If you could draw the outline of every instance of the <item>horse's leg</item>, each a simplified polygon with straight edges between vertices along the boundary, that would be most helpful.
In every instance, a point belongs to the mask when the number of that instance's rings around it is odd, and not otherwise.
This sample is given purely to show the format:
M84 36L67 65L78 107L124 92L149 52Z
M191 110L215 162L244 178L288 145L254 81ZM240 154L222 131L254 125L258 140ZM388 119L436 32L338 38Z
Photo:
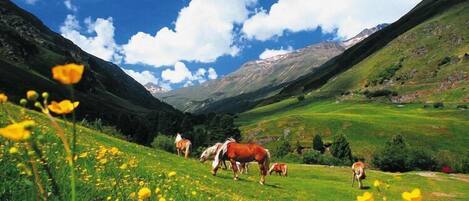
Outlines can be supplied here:
M359 189L362 189L362 180L359 178L357 178L359 185Z
M177 152L177 155L180 156L180 152L179 148L176 148Z
M355 178L355 172L353 172L352 177L352 188L354 186Z
M222 165L223 163L224 169L222 166L222 169L227 170L228 169L226 163L226 161L224 160L222 160Z
M264 185L265 181L265 177L267 173L267 169L264 165L264 162L259 161L258 163L261 175L261 178L259 182L262 185Z
M238 176L237 171L238 173L238 168L235 160L234 159L230 159L231 164L234 175L234 180L238 180Z

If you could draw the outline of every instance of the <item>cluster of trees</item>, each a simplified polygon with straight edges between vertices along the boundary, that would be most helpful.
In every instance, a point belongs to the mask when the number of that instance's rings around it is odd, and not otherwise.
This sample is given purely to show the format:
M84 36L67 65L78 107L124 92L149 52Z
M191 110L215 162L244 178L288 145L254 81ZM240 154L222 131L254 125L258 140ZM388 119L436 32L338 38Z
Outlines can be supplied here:
M239 141L241 138L240 131L234 123L234 116L229 114L220 114L210 113L206 115L196 115L186 114L179 125L175 126L176 130L171 130L159 131L156 136L153 136L152 146L168 151L173 152L174 150L174 137L177 132L181 133L183 138L189 139L192 143L192 154L197 155L201 152L203 148L210 146L218 142L223 142L230 137Z

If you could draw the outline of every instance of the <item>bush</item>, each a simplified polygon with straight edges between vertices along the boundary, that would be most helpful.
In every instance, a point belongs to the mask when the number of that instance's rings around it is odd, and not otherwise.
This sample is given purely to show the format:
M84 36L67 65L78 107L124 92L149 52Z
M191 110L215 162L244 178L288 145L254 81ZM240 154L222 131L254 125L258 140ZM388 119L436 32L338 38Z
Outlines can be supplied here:
M412 170L435 170L437 165L436 162L432 156L434 155L428 150L416 149L414 149L409 151L409 156L408 154L406 165L407 163L407 169Z
M158 134L157 137L156 136L151 144L152 147L170 152L175 152L175 148L174 139L171 137L160 134Z
M301 102L302 101L306 98L305 97L304 95L301 95L297 97L297 100Z
M463 110L468 109L468 106L466 105L457 105L456 109L457 108L458 109L462 109Z
M336 136L331 146L331 155L342 160L352 160L352 153L349 144L346 139L345 136L341 135L337 135L339 136Z
M385 96L385 97L396 96L398 95L398 93L394 91L386 89L379 89L381 90L371 91L366 90L364 93L364 95L368 98L382 97Z
M282 140L275 143L271 146L270 151L273 157L278 158L282 158L288 154L289 152L290 154L291 147L289 141L285 139L282 139Z
M463 173L469 173L469 150L462 158L460 164L460 166L457 171Z
M325 149L322 139L320 135L315 135L313 139L313 149L322 153L324 153Z
M438 103L434 103L433 106L435 108L444 108L444 104L441 102L436 102Z
M289 153L283 157L282 160L282 161L290 163L301 163L302 161L302 159L300 155L298 154L293 153Z
M315 150L311 150L306 152L303 154L303 163L308 164L319 164L321 160L321 153Z
M405 145L404 138L400 135L395 135L390 141L386 143L383 150L380 151L374 155L372 160L372 164L377 167L384 171L398 172L397 171L401 172L409 170L406 165L408 153L408 149L406 143Z

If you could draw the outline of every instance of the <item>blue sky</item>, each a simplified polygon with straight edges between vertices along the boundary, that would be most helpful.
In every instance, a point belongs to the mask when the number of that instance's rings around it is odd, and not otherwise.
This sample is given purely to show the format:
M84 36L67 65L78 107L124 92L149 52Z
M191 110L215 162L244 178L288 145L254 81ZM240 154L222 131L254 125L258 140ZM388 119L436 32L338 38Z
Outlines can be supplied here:
M382 23L389 23L395 21L417 4L420 0L330 0L326 1L310 0L141 0L13 0L16 4L32 13L42 20L48 27L69 39L86 51L106 60L116 63L139 82L143 84L150 82L172 89L199 83L226 75L240 67L244 62L287 52L326 40L339 40L351 37L363 29Z

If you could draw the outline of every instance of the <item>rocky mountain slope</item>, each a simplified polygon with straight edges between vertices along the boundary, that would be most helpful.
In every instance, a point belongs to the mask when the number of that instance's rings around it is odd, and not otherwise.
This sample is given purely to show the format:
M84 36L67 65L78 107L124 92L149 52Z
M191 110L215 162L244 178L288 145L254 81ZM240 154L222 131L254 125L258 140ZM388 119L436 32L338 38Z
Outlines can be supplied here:
M150 125L157 125L159 121L159 116L164 116L169 119L180 119L183 114L171 106L161 102L155 98L141 85L125 73L116 65L98 58L83 51L71 42L48 28L36 17L9 1L1 0L0 5L0 91L7 93L12 102L18 102L20 97L24 97L26 91L32 89L50 92L52 100L58 100L69 97L68 90L51 79L51 68L56 65L74 62L86 65L82 81L76 85L77 97L80 102L79 116L94 119L98 118L110 124L116 125L125 133L138 133L145 136L149 130ZM174 127L171 125L161 126L160 130L167 127Z
M252 102L268 97L277 93L285 84L297 79L301 76L309 73L330 59L342 53L348 48L361 41L373 33L385 27L386 23L372 28L364 30L356 36L345 41L339 41L321 42L293 52L261 60L251 61L244 64L237 70L219 79L209 81L199 85L178 89L164 93L156 94L157 97L183 111L192 112L231 112L233 108L237 108L242 105L248 105Z
M148 83L144 85L144 86L146 90L150 92L153 96L157 96L159 93L163 93L168 92L168 90L151 82Z

